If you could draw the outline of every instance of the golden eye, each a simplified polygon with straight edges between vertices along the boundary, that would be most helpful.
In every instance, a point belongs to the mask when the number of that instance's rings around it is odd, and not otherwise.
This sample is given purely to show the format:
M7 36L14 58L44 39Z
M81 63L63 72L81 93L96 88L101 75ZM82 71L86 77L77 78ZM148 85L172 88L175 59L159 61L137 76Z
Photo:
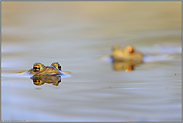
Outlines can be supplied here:
M133 53L134 51L132 47L128 47L128 51L129 53Z
M40 70L40 66L38 65L34 65L33 68L34 73L35 72L39 72Z

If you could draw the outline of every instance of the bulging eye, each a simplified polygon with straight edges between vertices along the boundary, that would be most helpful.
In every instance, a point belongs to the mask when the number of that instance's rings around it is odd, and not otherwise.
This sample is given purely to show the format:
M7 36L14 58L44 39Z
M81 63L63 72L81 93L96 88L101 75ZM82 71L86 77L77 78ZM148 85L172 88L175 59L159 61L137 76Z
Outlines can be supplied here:
M40 70L40 66L39 65L35 65L34 67L33 65L33 71L35 72L39 72Z
M128 47L128 51L129 53L133 53L134 51L132 47Z
M58 69L61 70L61 65L58 65Z
M117 45L116 45L112 47L112 51L118 50L119 49Z

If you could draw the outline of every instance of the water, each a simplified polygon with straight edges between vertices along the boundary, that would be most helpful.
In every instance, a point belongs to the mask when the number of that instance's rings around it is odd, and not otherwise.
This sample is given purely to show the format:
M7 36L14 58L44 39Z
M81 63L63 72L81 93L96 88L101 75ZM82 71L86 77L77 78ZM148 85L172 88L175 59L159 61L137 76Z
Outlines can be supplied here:
M169 121L176 122L181 121L181 55L181 2L8 2L2 1L2 27L1 58L1 121L26 121L31 122L36 121L49 122L64 121L131 121L131 122L142 121L149 121L164 122ZM29 75L18 73L18 72L30 69L35 62L40 62L46 65L50 65L56 61L61 63L63 70L71 72L69 77L62 77L58 86L46 83L40 86L34 85ZM131 44L145 55L143 64L136 66L134 70L130 72L125 72L124 70L114 71L113 66L109 59L112 46L117 44L122 47Z

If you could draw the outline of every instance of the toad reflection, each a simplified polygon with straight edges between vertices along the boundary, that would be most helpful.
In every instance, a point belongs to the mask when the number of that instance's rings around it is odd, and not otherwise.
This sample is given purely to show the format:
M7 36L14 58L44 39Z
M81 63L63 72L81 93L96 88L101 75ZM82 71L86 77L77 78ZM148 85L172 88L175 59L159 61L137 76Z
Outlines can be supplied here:
M54 76L50 75L44 76L35 75L30 78L32 79L34 84L38 86L43 85L45 83L52 84L56 86L58 86L58 85L61 81L61 76Z
M135 67L136 66L140 64L141 64L141 62L127 61L122 62L120 61L114 61L112 62L113 68L115 71L123 70L127 72L133 71Z

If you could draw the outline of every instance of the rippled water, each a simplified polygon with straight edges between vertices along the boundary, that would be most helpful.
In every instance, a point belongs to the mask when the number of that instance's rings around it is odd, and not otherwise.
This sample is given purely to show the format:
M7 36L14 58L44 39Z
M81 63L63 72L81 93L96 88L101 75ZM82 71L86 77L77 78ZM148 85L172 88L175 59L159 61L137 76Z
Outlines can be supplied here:
M181 121L181 58L182 54L181 45L181 2L98 2L6 2L2 1L2 27L1 58L1 121L27 121L31 122L36 121L101 121L173 121ZM56 61L60 62L64 70L71 72L69 77L62 77L58 86L47 83L37 87L30 78L30 75L19 73L18 72L30 69L35 62L40 62L48 65ZM136 49L144 54L144 63L135 67L134 71L126 72L124 70L114 71L113 66L109 58L112 46L116 44L123 47L129 44L133 45Z

